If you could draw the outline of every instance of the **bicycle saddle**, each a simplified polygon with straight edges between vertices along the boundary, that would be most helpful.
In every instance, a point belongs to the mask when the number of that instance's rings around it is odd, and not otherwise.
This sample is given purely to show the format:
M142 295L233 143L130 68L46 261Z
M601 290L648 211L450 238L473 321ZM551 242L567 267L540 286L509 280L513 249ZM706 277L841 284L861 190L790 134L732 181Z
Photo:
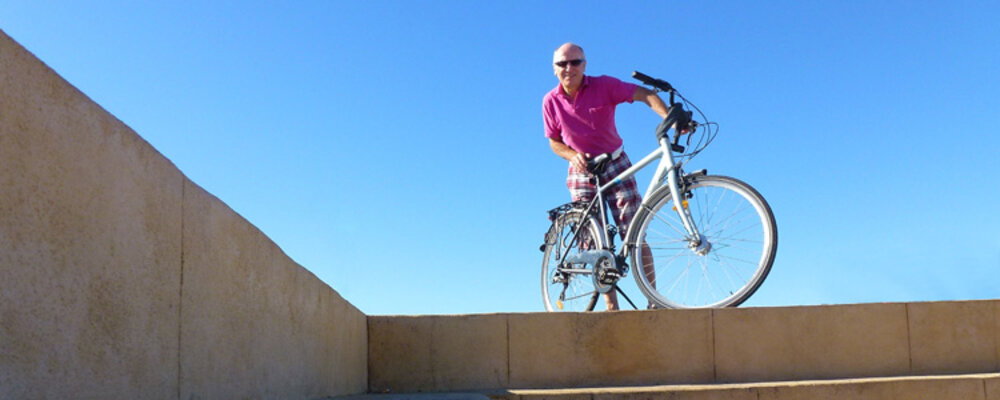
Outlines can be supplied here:
M606 169L608 164L611 160L611 155L608 153L604 153L588 161L587 168L588 172L592 174L597 175L602 174Z

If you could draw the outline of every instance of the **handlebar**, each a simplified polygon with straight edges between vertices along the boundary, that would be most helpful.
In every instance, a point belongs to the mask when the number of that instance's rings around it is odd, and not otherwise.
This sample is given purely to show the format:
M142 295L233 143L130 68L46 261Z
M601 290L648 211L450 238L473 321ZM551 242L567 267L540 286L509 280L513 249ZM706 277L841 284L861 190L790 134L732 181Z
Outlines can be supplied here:
M649 76L637 71L633 71L632 76L636 79L646 84L654 87L663 91L672 93L675 89L669 83L660 79L653 78Z
M668 115L658 126L656 130L657 139L665 137L670 129L674 130L671 149L676 152L681 153L685 151L685 148L679 144L679 140L682 134L682 131L687 130L687 133L693 133L697 126L697 122L693 121L691 111L684 110L680 103L675 103L670 107Z
M674 98L676 91L668 82L660 79L654 78L637 71L633 71L632 77L648 85L670 94L670 104L667 117L661 122L657 128L656 133L658 138L666 137L668 130L674 129L674 132L671 149L676 152L681 153L685 150L683 146L679 145L679 140L683 130L687 133L692 133L697 129L698 123L692 119L692 112L684 109L683 104L675 102Z

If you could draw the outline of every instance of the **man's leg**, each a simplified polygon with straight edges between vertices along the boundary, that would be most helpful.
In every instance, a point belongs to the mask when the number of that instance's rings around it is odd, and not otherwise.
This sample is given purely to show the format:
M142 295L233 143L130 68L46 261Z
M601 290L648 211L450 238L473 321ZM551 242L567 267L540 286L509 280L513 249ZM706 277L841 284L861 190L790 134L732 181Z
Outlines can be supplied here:
M619 306L617 298L617 291L613 290L604 295L606 306L606 310L610 311L619 310Z
M605 194L608 201L609 210L618 228L620 237L623 243L631 222L638 210L641 200L634 177L631 177L611 187ZM607 168L605 180L609 180L632 166L626 154L622 154L619 158L613 161ZM609 308L618 309L617 293L611 291L606 298ZM651 260L651 257L647 257L647 253L643 253L643 258ZM644 250L648 251L648 246L644 246Z
M643 261L643 271L647 279L655 289L656 286L656 282L654 265L651 250L647 243L644 240L641 244L642 257ZM607 308L607 310L619 310L619 304L617 298L617 292L613 290L604 296ZM650 302L647 308L653 308L653 304Z
M596 194L597 187L590 181L592 177L589 173L577 170L570 165L567 175L567 187L570 192L572 201L577 202L581 201L590 203ZM619 310L616 292L612 291L603 296L605 300L607 310Z
M652 254L651 250L644 238L641 243L641 248L643 263L643 270L646 278L648 282L650 282L651 286L655 288L656 286L656 276ZM650 303L650 308L652 308L652 303Z

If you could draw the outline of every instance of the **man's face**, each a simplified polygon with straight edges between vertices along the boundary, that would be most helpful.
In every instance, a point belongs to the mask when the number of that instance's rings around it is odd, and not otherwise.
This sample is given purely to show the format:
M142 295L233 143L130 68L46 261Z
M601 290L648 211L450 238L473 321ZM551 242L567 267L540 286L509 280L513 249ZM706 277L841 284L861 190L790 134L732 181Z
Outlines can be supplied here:
M559 80L563 88L570 88L575 89L580 87L586 67L586 63L583 52L579 49L574 47L564 48L562 48L556 51L554 55L553 62L554 74ZM578 65L573 65L575 61Z

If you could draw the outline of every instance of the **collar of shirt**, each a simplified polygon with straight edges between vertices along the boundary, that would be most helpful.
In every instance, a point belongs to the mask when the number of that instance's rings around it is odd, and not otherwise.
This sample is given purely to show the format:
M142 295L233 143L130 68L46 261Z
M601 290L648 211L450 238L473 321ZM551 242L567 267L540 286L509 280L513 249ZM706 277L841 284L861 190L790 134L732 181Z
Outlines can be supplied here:
M577 94L578 99L581 93L590 83L590 76L584 75L582 82ZM573 99L566 93L560 82L560 84L557 85L558 93L562 95L566 99L572 101Z

